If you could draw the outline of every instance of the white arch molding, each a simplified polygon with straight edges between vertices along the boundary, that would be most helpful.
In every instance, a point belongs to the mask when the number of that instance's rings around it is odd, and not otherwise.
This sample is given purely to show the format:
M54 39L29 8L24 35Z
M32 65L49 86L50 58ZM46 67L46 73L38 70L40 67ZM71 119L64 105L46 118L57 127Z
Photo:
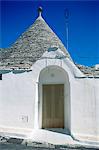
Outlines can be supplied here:
M61 67L54 65L50 65L52 66L48 66L44 68L40 71L38 83L38 121L37 119L38 123L38 128L42 128L42 104L43 106L42 101L42 96L43 98L42 91L42 86L46 84L64 84L64 128L65 128L67 133L70 133L71 123L71 117L70 102L70 87L69 78L67 72Z

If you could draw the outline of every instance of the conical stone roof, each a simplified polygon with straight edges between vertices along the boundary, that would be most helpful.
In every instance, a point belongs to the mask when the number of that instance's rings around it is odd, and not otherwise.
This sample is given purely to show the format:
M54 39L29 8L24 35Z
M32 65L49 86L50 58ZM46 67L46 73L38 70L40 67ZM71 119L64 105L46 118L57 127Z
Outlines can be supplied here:
M34 23L34 24L29 27L18 39L10 48L2 50L1 48L0 57L0 68L4 69L8 68L12 69L10 68L16 69L14 68L24 69L22 68L26 69L28 68L36 61L42 56L45 51L48 51L49 48L55 46L53 47L58 47L59 49L65 53L66 57L71 58L69 54L64 46L60 40L57 36L47 24L41 16L39 16Z

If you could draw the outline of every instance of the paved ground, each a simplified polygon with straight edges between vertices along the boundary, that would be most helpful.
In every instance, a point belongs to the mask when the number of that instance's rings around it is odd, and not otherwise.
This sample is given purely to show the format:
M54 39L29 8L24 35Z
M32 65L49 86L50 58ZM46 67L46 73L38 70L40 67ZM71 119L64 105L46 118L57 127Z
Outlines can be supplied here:
M21 139L6 137L0 136L0 150L96 150L96 147L95 149L93 148L84 147L80 145L70 145L72 144L66 145L55 145L47 143L44 143L29 141ZM99 150L98 148L97 150Z
M58 146L60 145L53 145L48 143L32 142L31 141L29 142L30 141L27 142L21 139L11 138L0 137L0 150L97 150L92 148L87 148L79 146L65 145L65 146L63 145Z
M97 149L93 149L79 148L68 148L60 146L56 147L58 146L51 148L52 147L48 147L36 146L38 147L33 146L29 146L17 144L0 144L0 150L95 150Z

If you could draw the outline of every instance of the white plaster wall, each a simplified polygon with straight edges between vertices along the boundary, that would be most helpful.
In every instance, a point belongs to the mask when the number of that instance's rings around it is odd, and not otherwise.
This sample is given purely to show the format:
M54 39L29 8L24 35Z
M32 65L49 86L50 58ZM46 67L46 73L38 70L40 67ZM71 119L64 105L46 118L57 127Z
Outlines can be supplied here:
M88 137L99 138L99 79L83 78L85 79L76 79L72 82L71 87L71 132L73 135L82 136Z
M29 73L15 74L12 73L6 74L3 75L3 79L0 82L0 126L18 128L33 128L34 108L35 90L35 83L33 83L32 74L30 71Z
M99 79L85 79L87 78L79 79L75 78L75 76L80 77L84 75L73 65L73 63L68 61L68 59L58 60L60 59L41 59L36 62L32 67L32 71L31 72L27 72L20 74L15 74L11 73L5 74L4 73L2 82L0 79L0 126L9 128L7 127L26 129L32 129L35 127L39 128L38 117L38 110L39 96L38 98L39 78L40 72L45 68L49 66L58 66L64 69L68 75L70 86L70 119L71 123L70 128L72 135L96 136L94 137L99 136ZM28 120L27 122L27 118L28 116Z

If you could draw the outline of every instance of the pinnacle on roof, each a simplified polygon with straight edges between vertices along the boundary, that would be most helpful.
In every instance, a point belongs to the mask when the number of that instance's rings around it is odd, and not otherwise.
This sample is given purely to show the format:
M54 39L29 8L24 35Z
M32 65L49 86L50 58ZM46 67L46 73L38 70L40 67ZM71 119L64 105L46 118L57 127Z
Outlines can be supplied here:
M39 17L41 17L42 11L43 10L42 7L39 7L38 10Z

